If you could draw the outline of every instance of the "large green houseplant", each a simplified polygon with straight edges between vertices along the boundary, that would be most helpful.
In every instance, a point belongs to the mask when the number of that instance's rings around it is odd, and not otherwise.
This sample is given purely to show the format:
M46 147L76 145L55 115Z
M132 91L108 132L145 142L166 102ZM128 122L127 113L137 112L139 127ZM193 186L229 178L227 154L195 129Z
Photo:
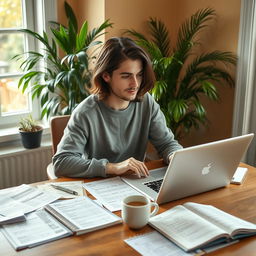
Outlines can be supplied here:
M68 21L67 27L56 22L51 22L52 41L51 42L45 32L41 35L28 29L19 30L28 34L40 42L44 47L44 53L32 51L28 52L28 57L24 60L20 66L25 73L20 79L18 86L24 93L28 88L32 94L32 100L36 97L40 99L41 108L42 108L41 116L45 116L60 114L70 114L77 105L89 94L86 88L90 87L91 72L90 65L94 57L92 48L102 43L96 40L100 35L104 34L105 29L113 25L107 20L98 27L88 31L88 21L83 23L79 32L76 16L69 4L65 1L65 11ZM20 59L24 55L18 55L13 58ZM43 68L39 68L42 64L46 64ZM61 49L62 53L58 50Z
M156 83L151 93L159 104L166 118L168 126L171 128L177 138L179 138L187 132L193 127L198 128L200 124L207 124L206 111L199 96L204 95L212 100L218 100L219 98L217 87L223 83L234 86L234 81L226 66L232 66L236 65L237 58L232 52L215 51L195 54L197 49L196 48L200 42L198 34L209 25L209 21L213 19L216 15L215 11L209 7L198 11L182 24L178 31L177 42L172 49L168 30L163 22L155 17L148 20L150 40L144 35L134 30L126 30L125 33L134 38L136 42L144 48L149 54L153 63L153 67L156 75Z

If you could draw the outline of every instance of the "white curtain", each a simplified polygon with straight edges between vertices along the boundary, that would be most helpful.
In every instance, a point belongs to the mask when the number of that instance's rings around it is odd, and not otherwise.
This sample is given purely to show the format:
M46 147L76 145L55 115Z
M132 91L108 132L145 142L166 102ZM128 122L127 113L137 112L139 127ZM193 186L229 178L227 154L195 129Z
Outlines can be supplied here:
M240 30L239 34L238 59L237 75L235 99L233 122L233 136L236 136L253 132L256 133L256 63L256 0L241 0ZM256 167L256 134L243 160L245 162Z

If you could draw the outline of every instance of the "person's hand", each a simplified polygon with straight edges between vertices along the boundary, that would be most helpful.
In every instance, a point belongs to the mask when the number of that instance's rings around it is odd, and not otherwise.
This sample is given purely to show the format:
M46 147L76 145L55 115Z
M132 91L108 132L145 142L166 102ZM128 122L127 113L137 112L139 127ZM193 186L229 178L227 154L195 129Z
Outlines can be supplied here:
M144 176L148 176L149 174L148 170L146 166L143 162L139 161L132 157L120 163L108 163L106 166L106 174L108 174L121 175L129 171L133 172L134 173L140 178Z

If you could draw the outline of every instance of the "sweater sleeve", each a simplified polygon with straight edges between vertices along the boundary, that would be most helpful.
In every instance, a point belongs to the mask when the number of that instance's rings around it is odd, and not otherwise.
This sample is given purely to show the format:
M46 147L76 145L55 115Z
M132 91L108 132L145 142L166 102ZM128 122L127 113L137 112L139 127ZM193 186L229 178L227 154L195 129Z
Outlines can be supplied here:
M87 178L99 176L106 177L105 171L105 167L108 162L108 159L94 159L96 158L89 159L86 155L85 149L86 147L88 135L86 132L85 122L81 121L82 117L77 113L72 115L69 121L67 126L64 131L64 134L57 148L57 152L53 157L53 164L55 173L58 177L62 176Z
M174 135L171 130L167 127L166 122L165 116L164 115L160 109L160 107L150 95L149 98L150 102L151 100L151 119L149 135L149 139L151 142L155 147L159 154L163 158L166 163L169 163L169 156L176 151L183 148L182 147L176 140L175 141Z

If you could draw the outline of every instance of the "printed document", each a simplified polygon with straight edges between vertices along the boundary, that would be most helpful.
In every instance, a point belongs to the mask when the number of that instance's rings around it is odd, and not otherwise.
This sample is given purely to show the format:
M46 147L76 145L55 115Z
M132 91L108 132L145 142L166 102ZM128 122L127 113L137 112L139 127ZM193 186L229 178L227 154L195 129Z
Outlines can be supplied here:
M40 190L35 187L24 184L5 191L9 193L3 192L0 193L0 206L1 204L0 213L0 224L7 224L6 220L3 222L1 222L1 218L9 219L10 223L14 216L22 216L27 213L31 212L44 206L60 198L60 196L53 194L47 193Z
M141 235L132 237L125 240L124 241L130 246L142 255L145 256L157 256L161 255L170 256L190 256L195 254L189 253L188 253L184 251L176 245L167 239L159 233L155 231L154 232L148 233Z
M157 256L161 255L170 256L187 256L191 255L198 256L204 255L230 245L238 242L238 240L229 242L229 243L218 245L213 246L203 249L204 250L198 249L189 253L184 251L172 242L166 238L156 231L155 231L141 235L132 237L125 240L124 241L130 246L142 255L145 256Z
M122 222L122 219L104 208L100 206L88 197L79 197L77 198L68 200L64 200L54 203L45 206L45 209L58 219L71 230L77 235L78 235L96 230L117 224Z
M47 183L40 185L36 186L42 191L58 195L62 199L68 199L86 195L85 190L84 190L82 185L83 183L83 181L68 181L66 182L55 182ZM51 184L59 186L62 186L78 193L78 195L75 195L68 193L64 191L58 190L52 187Z
M16 250L34 246L48 242L68 236L72 235L72 232L52 216L52 215L41 209L37 211L30 213L26 216L26 221L18 223L13 224L3 225L1 229L0 229L4 235Z
M116 211L121 210L121 205L122 199L128 196L133 195L141 195L141 193L140 193L122 181L120 177L113 177L115 178L110 178L102 180L85 183L83 185L86 190L91 194L102 204L108 209L113 212Z

